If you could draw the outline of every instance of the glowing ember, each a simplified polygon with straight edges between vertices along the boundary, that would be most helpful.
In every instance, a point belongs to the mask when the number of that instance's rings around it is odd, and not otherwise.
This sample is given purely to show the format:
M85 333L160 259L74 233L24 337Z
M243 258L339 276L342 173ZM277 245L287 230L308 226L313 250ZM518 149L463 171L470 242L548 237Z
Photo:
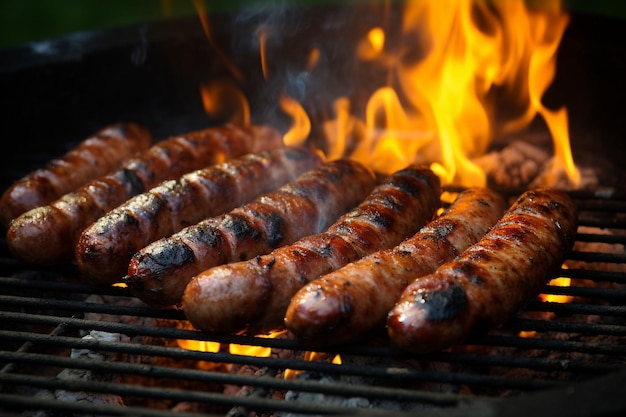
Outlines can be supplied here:
M271 348L267 347L259 346L249 345L229 344L229 353L233 354L260 357L269 357L271 353ZM258 337L275 338L280 336L286 333L286 330L277 331L271 332L265 335L258 335Z
M304 360L309 361L321 361L329 359L328 355L323 353L311 351L307 351L304 355ZM284 379L293 379L303 372L298 370L286 369L284 373ZM341 355L337 354L332 357L331 363L337 365L341 365L342 363Z
M177 342L179 346L184 349L205 352L217 353L220 350L221 344L217 342L206 341L190 340L186 340L179 339Z
M572 301L572 297L567 295L547 294L540 294L541 300L546 302L561 303L568 303ZM565 287L569 287L571 283L571 279L566 277L557 277L550 281L549 285L554 286Z
M539 295L540 300L544 302L559 303L568 303L572 302L572 297L567 295L549 294L545 294L543 293ZM568 287L571 285L571 279L567 277L556 277L551 280L548 284L551 286ZM536 336L536 331L520 331L519 334L520 337L531 338ZM562 269L567 269L567 265L562 265Z

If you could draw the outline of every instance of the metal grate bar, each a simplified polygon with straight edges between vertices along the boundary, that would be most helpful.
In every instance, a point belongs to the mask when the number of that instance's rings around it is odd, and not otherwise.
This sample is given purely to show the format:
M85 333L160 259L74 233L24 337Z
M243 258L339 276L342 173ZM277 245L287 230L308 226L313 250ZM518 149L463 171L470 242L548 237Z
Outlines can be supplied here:
M576 279L582 279L596 281L608 282L624 284L626 283L626 273L587 269L561 269L558 276Z
M85 313L97 313L115 315L121 316L125 315L141 317L151 317L178 320L185 320L183 312L179 310L156 310L148 307L128 306L113 304L105 304L72 300L28 297L10 296L4 296L0 295L0 303L7 306L18 306L26 308L49 309Z
M528 349L543 349L564 352L579 352L592 354L613 355L618 357L626 355L626 346L607 346L596 344L590 344L578 341L540 338L527 338L507 336L491 335L472 336L468 341L469 344L473 344L495 346L505 346Z
M438 354L426 355L419 360L426 361L453 362L464 364L491 366L524 367L534 369L557 370L564 370L562 361L554 361L541 358L533 358L490 355L479 355L455 352L444 352ZM612 370L612 366L584 361L573 361L568 361L567 369L590 373L604 372ZM196 353L192 351L184 350L174 357L180 359L207 360L218 362L221 357L205 357L206 353ZM386 348L380 350L385 357L395 357L400 360L409 359L402 353ZM133 353L165 356L164 352L148 347L145 351L133 349ZM290 362L288 367L295 367L301 365L310 365L311 369L319 369L316 365L308 361L302 362ZM83 343L70 342L73 347L90 348L89 342ZM13 353L5 353L0 356L15 360ZM0 334L8 338L15 337L22 340L21 335ZM393 376L398 373L400 368L395 368L390 372ZM165 353L172 357L172 352L168 349ZM100 350L106 350L107 345L105 343ZM367 352L367 354L374 354L371 350ZM345 371L344 367L336 369ZM64 361L62 357L59 361Z
M583 304L577 303L564 303L532 301L525 306L526 310L535 311L540 311L553 312L562 315L579 314L594 315L607 316L626 317L626 306L606 305Z
M599 215L588 216L583 213L579 218L578 222L579 226L583 226L601 228L622 229L626 229L626 221L616 218L604 218L597 216Z
M98 404L79 402L74 402L45 399L38 399L34 402L32 397L0 393L0 403L7 407L12 407L21 410L47 410L71 415L78 414L105 416L130 417L172 417L171 411L137 407L129 408ZM185 413L185 417L211 417L211 415L200 413ZM17 416L23 416L23 414L13 414Z
M122 323L117 323L79 319L19 313L0 312L0 318L8 320L41 324L56 325L63 323L78 329L97 330L113 333L120 333L130 336L143 335L141 336L163 337L175 339L184 339L197 340L198 332L194 330L187 330L172 328L155 327ZM582 352L612 354L615 348L619 352L626 353L626 346L622 349L608 346L604 347L592 346L594 345L587 346L580 344L575 347L566 345L566 341L559 341L564 343L563 348L568 350L573 349ZM544 340L534 339L530 340L522 339L530 348L539 348L539 346L533 347L532 343L542 344ZM226 343L238 343L236 338L225 336L223 340L214 340ZM568 304L548 303L549 304L555 304L554 308L563 307L572 307ZM621 316L626 314L626 306L618 309ZM602 307L607 306L593 306L598 310ZM209 340L213 340L213 335L211 335ZM247 344L245 341L240 344Z
M562 286L547 285L542 293L546 294L561 295L590 298L596 298L608 301L610 300L615 301L626 301L626 289L608 288L595 288L589 287L567 286L568 287Z
M61 294L75 293L76 294L93 294L117 296L124 297L122 296L132 297L131 291L124 287L103 285L91 285L83 283L65 282L61 282L53 280L32 280L1 276L0 281L2 288L7 288L11 287L23 289L29 289L37 291L38 293L52 291L57 291Z
M58 337L62 335L67 329L64 324L58 324L49 335L49 337ZM25 353L31 350L35 345L32 341L25 341L16 352L19 353ZM2 373L13 372L15 364L10 361L0 369L0 374Z
M626 336L626 326L599 324L560 322L556 320L538 320L518 318L514 318L509 323L514 329L541 331L545 332L549 331L567 333L578 333L588 335L601 335Z
M331 375L341 374L368 377L384 378L395 381L433 381L473 385L475 384L487 386L526 389L536 389L551 385L554 382L537 379L519 380L492 375L459 374L455 373L428 371L423 371L407 368L388 367L377 365L364 366L347 364L337 365L330 363L291 359L283 359L268 357L256 357L219 352L214 353L193 351L178 348L140 345L129 343L118 343L61 337L48 340L40 335L24 334L17 332L0 332L1 337L14 340L26 340L47 345L59 346L140 355L149 355L221 363L225 363L282 369L290 369L324 373Z
M506 355L491 354L487 355L462 352L440 352L426 356L420 360L424 361L433 362L456 363L492 367L499 367L504 368L508 367L525 368L534 370L555 371L565 371L578 372L588 374L605 373L614 370L614 366L609 364L592 362L585 360L576 360L574 359L566 361L532 357L528 357L510 354Z
M626 244L626 235L608 235L585 233L577 233L576 240L580 242L594 242L610 244Z
M158 378L173 378L197 381L212 382L229 385L253 385L269 389L282 390L294 390L306 392L317 392L336 395L351 396L364 396L394 400L424 402L446 406L457 405L461 402L472 401L470 396L405 389L394 387L379 387L371 385L308 381L295 379L264 378L203 370L187 369L177 369L161 366L148 366L140 364L91 361L77 361L66 358L37 354L15 354L9 355L0 353L0 358L5 358L18 362L70 368L76 368L106 373L129 374ZM16 383L17 379L13 378L11 383Z
M225 395L218 393L196 391L146 387L128 384L100 382L77 380L62 380L55 378L32 376L25 378L8 374L0 376L1 382L17 385L25 384L36 387L53 390L63 390L81 392L104 393L108 394L138 396L149 398L166 399L226 406L240 406L260 411L286 411L304 414L352 414L380 416L388 415L385 410L375 409L353 409L349 410L344 407L335 406L321 403L293 402L263 398ZM32 407L32 403L26 407Z
M572 251L569 256L569 260L574 260L586 262L598 262L613 263L617 264L626 263L626 255L622 254L611 253L591 252L586 252Z

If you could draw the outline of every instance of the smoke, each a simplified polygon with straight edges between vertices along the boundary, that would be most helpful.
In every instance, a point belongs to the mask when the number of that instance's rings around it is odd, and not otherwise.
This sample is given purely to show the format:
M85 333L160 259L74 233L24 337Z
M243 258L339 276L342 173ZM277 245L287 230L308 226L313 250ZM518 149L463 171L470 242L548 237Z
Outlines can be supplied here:
M250 65L249 57L257 57L263 68L262 80L250 80L263 85L254 85L251 90L260 97L251 97L251 105L260 111L261 118L273 118L271 114L280 111L277 107L280 95L287 95L302 104L309 114L324 109L330 109L334 100L339 97L349 95L354 88L355 54L354 36L349 32L355 25L357 7L342 7L336 4L303 6L287 0L272 0L268 1L249 1L233 13L231 24L232 35L231 50L238 65Z

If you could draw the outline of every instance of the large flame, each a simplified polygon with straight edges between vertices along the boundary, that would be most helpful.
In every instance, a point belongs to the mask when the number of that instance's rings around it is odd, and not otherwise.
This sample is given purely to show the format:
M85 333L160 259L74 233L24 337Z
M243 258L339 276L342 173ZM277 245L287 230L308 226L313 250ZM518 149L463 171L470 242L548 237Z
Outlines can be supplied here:
M542 97L554 78L556 52L569 19L558 0L542 2L532 9L522 0L451 0L446 2L430 1L407 1L403 16L403 39L413 40L405 45L385 47L385 32L379 27L373 28L357 48L358 58L382 64L389 70L389 84L373 93L367 105L364 123L366 133L364 138L354 131L355 121L345 115L346 104L342 104L326 133L336 133L329 140L331 155L340 155L347 149L355 148L350 156L388 174L410 162L428 162L445 184L468 186L483 186L486 182L485 173L471 160L484 154L496 133L502 134L524 128L538 115L544 119L553 138L555 161L553 168L555 176L564 171L572 183L578 185L579 179L569 145L566 109L549 110L541 102ZM503 97L517 109L514 116L499 114ZM348 145L356 136L357 146Z
M380 26L372 28L356 47L356 58L383 67L387 72L387 85L373 92L362 115L353 115L349 98L341 97L335 101L334 118L323 123L323 132L326 136L323 150L329 159L348 157L361 161L379 173L389 174L411 163L428 163L445 185L486 186L486 174L473 161L485 153L494 137L521 130L538 117L543 119L553 140L554 156L546 181L555 183L565 175L574 188L580 184L580 176L573 159L570 147L567 109L551 110L541 102L556 73L556 53L569 19L559 0L528 2L521 0L457 0L441 1L415 0L404 3L400 42L387 42L389 2L382 14ZM245 96L234 82L220 80L201 86L202 96L206 111L212 117L243 124L250 123L250 111ZM286 144L303 144L311 131L311 122L303 104L281 93L279 107L294 121L284 138ZM267 27L258 31L260 57L264 78L268 80ZM195 1L208 41L215 46L202 4ZM312 47L306 69L313 70L319 62L320 50ZM216 47L235 80L241 80L242 75Z

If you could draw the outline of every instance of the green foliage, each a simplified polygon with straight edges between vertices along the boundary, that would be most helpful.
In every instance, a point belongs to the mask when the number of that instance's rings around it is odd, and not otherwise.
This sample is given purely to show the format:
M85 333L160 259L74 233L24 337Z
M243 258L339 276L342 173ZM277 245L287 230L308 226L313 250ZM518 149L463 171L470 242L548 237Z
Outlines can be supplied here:
M63 35L68 33L91 30L169 18L196 15L194 0L0 0L0 49L19 45L25 43ZM199 0L209 12L232 10L261 3L264 7L287 5L337 3L357 3L365 0ZM626 2L606 0L563 0L566 7L572 10L626 18ZM425 1L440 1L438 0L421 0Z

